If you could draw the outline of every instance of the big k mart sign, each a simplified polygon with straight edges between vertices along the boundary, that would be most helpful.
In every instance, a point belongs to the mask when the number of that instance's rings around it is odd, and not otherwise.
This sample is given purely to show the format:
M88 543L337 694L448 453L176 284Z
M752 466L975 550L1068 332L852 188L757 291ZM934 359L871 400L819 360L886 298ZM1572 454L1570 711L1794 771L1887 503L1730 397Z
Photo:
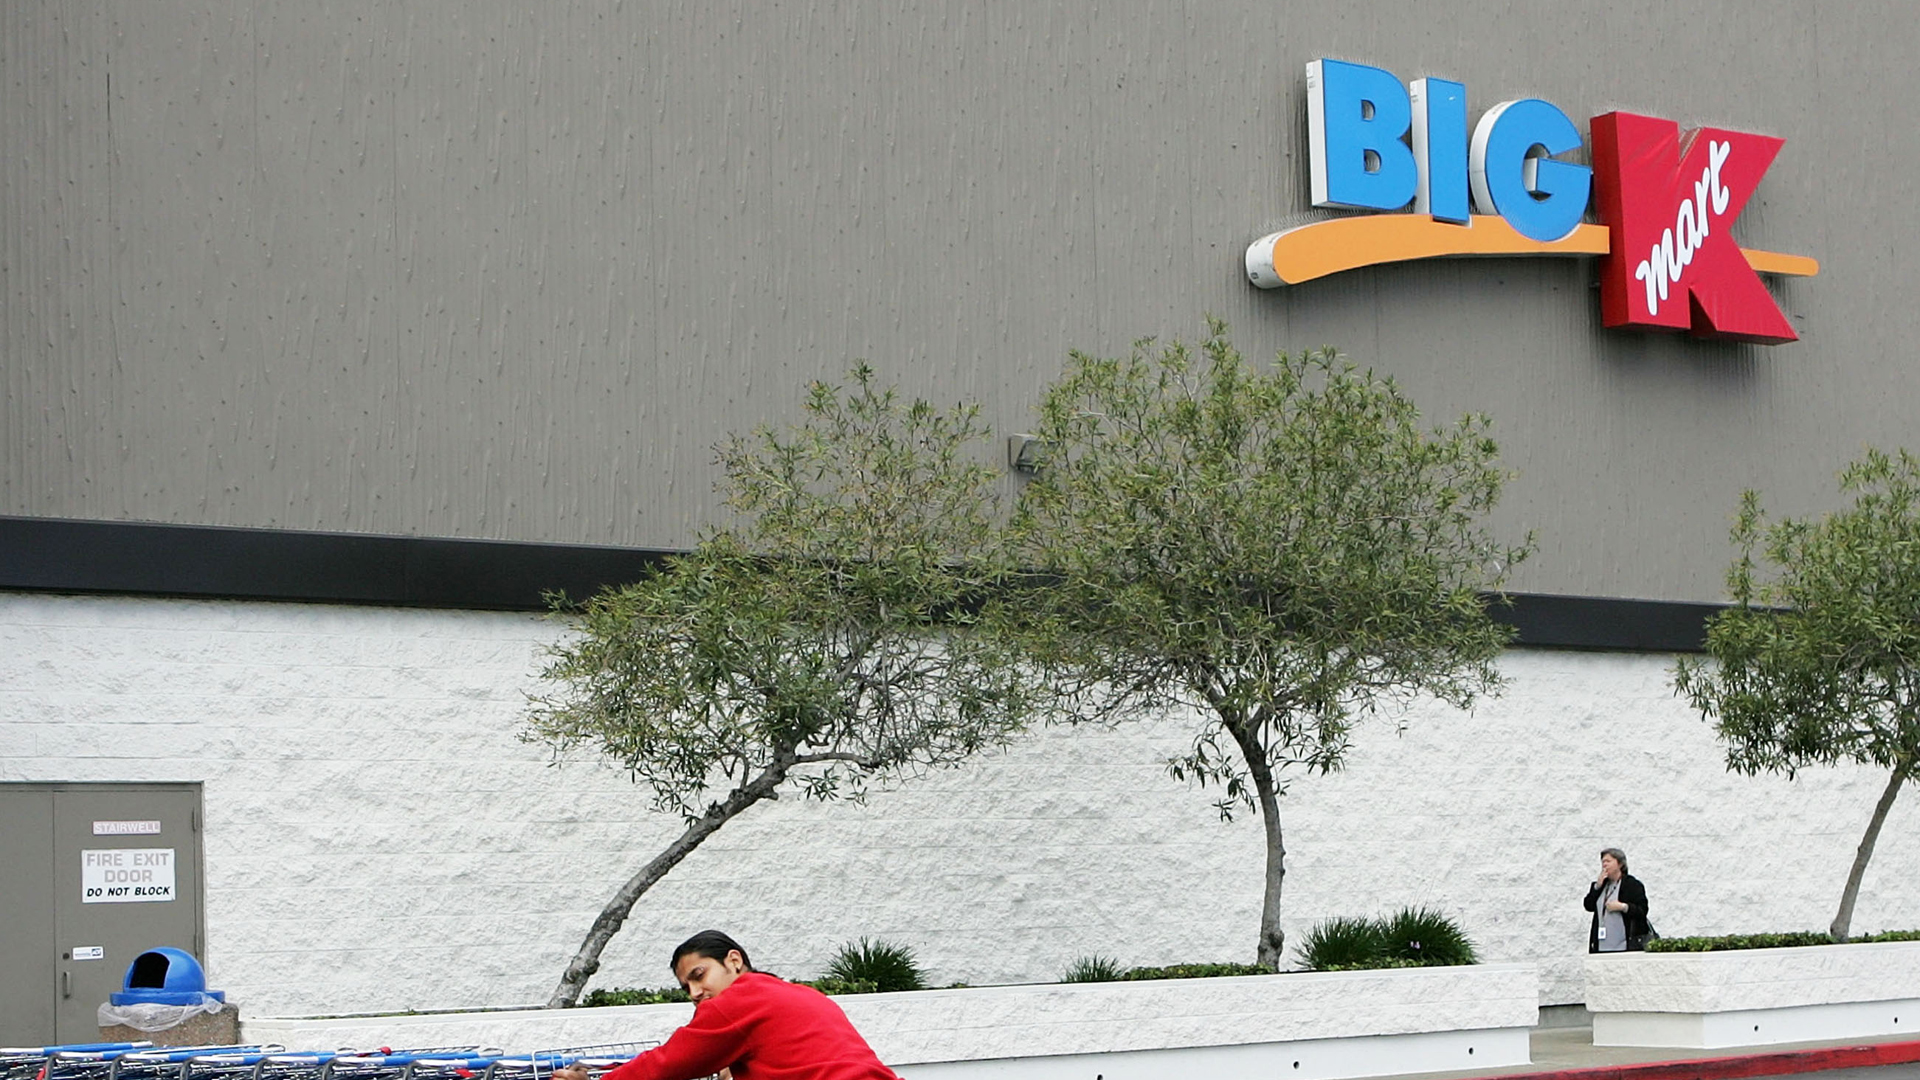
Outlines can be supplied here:
M1591 118L1591 166L1556 159L1583 145L1579 130L1561 109L1537 98L1508 101L1490 108L1468 132L1465 85L1426 77L1405 85L1381 68L1322 58L1307 65L1311 187L1315 207L1400 213L1337 217L1266 236L1248 248L1245 268L1254 285L1272 289L1367 265L1446 256L1599 256L1603 322L1609 327L1691 331L1696 336L1775 344L1798 338L1758 274L1811 276L1819 270L1813 258L1740 248L1731 228L1783 145L1779 138L1711 127L1683 133L1673 121L1618 111ZM1584 222L1590 205L1596 208L1599 224Z

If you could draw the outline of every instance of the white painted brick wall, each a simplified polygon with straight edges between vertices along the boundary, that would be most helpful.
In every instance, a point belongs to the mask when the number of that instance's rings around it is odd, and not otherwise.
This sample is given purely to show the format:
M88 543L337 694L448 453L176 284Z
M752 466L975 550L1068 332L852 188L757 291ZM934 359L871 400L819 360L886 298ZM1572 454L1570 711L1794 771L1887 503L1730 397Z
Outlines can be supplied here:
M526 615L0 593L0 781L204 781L210 977L255 1016L526 1004L542 1000L594 914L618 882L676 832L620 774L589 762L557 767L514 735L552 624ZM1290 937L1321 919L1426 903L1459 916L1488 960L1538 962L1544 1003L1580 1001L1587 915L1578 906L1602 845L1620 844L1650 891L1654 922L1666 935L1825 927L1882 778L1868 769L1811 769L1795 781L1726 775L1712 732L1669 691L1670 656L1515 650L1502 663L1513 684L1470 716L1434 706L1415 709L1401 738L1384 719L1361 731L1343 774L1299 778L1284 802L1290 863L1286 908ZM1204 795L1166 778L1160 762L1185 744L1189 728L1172 722L1106 731L1049 731L973 765L877 794L864 806L781 800L730 824L637 907L595 985L663 985L671 945L708 925L735 932L763 966L790 976L816 975L836 945L864 934L913 944L937 980L979 984L1050 980L1078 956L1099 951L1131 964L1252 957L1263 847L1253 819L1221 825ZM1890 817L1855 917L1858 930L1919 926L1920 815L1910 794Z
M995 1060L1034 1055L1090 1054L1283 1042L1296 1043L1418 1033L1523 1029L1533 1026L1538 992L1534 968L1524 965L1477 965L1470 967L1249 977L1209 981L1201 994L1195 982L1175 981L986 987L913 993L866 994L836 999L880 1059L895 1067L916 1063ZM566 1010L526 1010L426 1015L248 1021L242 1035L249 1040L304 1047L477 1045L522 1048L662 1041L691 1017L690 1004Z
M1588 1004L1596 1012L1706 1013L1920 999L1920 942L1890 942L1738 951L1590 957L1587 962Z

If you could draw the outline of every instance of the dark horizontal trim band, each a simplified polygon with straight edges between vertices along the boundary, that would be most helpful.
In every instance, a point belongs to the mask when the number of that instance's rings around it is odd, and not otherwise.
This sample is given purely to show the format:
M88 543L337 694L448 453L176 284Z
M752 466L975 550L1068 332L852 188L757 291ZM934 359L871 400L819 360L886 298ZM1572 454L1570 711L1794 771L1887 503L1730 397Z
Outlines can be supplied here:
M547 592L585 598L607 585L632 581L671 552L650 549L50 518L0 517L0 589L491 610L544 610ZM1517 593L1493 614L1516 628L1518 644L1527 646L1645 651L1697 651L1703 646L1705 622L1722 604Z
M1516 627L1518 644L1527 646L1664 652L1698 652L1704 649L1707 620L1729 605L1695 602L1523 593L1509 593L1510 606L1492 608L1493 618Z
M545 610L544 593L559 591L575 597L589 596L605 585L635 580L669 553L645 549L130 522L0 517L0 588L27 590L494 610Z

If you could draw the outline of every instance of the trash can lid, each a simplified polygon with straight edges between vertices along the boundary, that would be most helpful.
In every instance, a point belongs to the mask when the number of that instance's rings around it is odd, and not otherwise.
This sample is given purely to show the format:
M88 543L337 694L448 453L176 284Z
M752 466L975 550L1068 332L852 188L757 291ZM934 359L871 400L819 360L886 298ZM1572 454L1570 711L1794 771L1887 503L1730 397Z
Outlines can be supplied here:
M142 1004L198 1004L208 998L224 1002L224 992L207 990L205 973L199 961L186 951L170 947L159 947L142 953L130 964L123 981L123 990L111 994L110 999L113 1005Z

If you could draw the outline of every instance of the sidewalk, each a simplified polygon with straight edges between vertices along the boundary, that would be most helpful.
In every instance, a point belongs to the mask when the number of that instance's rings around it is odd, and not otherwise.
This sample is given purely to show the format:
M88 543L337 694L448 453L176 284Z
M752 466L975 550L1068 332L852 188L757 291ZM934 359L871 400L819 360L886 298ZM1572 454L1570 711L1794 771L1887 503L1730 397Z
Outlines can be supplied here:
M1531 1065L1503 1069L1424 1074L1395 1080L1461 1080L1478 1077L1499 1077L1505 1080L1731 1080L1856 1067L1920 1062L1920 1042L1899 1036L1880 1041L1858 1039L1703 1049L1593 1046L1591 1027L1542 1027L1531 1034Z

